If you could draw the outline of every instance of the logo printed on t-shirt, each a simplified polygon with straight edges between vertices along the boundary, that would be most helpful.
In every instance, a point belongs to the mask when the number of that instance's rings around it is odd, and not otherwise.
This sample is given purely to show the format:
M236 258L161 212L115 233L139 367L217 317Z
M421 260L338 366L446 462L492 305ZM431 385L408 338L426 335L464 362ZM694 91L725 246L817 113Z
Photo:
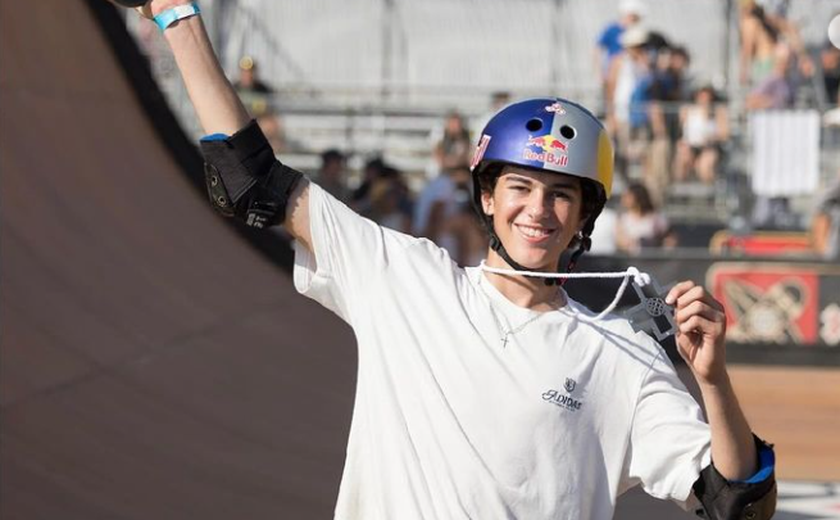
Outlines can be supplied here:
M574 398L570 395L575 390L577 383L574 379L566 378L563 387L566 393L556 389L551 389L544 391L541 398L545 401L555 405L572 411L576 411L581 409L583 402Z

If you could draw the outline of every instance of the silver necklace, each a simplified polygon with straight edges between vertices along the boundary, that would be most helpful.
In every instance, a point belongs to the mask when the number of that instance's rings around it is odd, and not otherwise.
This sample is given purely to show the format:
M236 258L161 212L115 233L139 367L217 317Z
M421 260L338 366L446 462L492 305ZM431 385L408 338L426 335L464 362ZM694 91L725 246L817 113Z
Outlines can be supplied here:
M510 338L524 329L529 325L544 316L551 313L551 311L541 312L529 318L524 322L513 328L507 329L502 325L502 321L496 311L495 305L492 300L492 298L483 287L484 279L482 279L479 284L487 297L490 305L491 312L501 335L502 348L505 349ZM559 291L555 296L555 298L551 300L550 304L558 303L560 299Z

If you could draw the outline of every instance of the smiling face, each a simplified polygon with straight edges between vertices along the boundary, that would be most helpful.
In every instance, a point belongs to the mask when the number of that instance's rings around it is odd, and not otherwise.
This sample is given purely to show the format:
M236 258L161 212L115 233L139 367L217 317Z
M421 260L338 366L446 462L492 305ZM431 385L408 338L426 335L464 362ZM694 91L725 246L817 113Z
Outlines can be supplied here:
M560 256L583 225L581 217L582 193L579 179L558 173L538 172L515 166L506 166L497 180L492 192L486 191L482 193L482 204L485 214L492 216L494 229L505 249L514 261L529 269L551 271L556 269ZM488 265L502 267L504 263L492 250L488 258Z

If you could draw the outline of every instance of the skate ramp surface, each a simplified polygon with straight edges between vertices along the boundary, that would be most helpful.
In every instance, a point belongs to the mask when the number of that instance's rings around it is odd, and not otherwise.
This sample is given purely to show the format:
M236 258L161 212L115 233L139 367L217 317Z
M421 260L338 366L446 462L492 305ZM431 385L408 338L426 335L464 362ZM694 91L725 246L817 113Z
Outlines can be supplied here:
M0 317L2 429L0 433L0 517L5 519L178 518L331 518L340 475L352 405L355 371L355 344L350 329L329 313L295 293L290 278L210 210L191 180L202 174L195 148L173 149L179 130L170 126L168 139L154 123L154 95L142 100L134 93L144 64L119 61L109 33L128 38L115 11L105 0L46 0L19 2L0 2L0 97L2 104L0 123L0 234Z

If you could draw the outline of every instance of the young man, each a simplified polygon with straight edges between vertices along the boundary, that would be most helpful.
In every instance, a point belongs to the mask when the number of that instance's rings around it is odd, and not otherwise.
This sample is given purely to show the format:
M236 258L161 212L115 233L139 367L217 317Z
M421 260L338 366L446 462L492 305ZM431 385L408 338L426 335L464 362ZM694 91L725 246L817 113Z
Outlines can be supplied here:
M505 273L457 267L444 250L427 241L388 230L362 218L299 173L277 162L265 139L247 115L216 60L194 4L179 5L178 0L153 0L140 10L163 27L208 138L202 139L211 201L218 210L258 227L281 223L296 239L295 285L301 293L322 303L354 327L359 351L357 393L336 519L611 518L617 496L637 484L656 497L671 499L687 508L703 505L711 518L770 518L775 502L771 449L753 437L729 383L724 361L724 316L720 304L691 282L677 284L666 299L675 306L679 348L700 384L709 422L679 381L663 350L648 336L634 332L627 321L613 317L597 321L558 286L516 271L556 272L564 249L586 250L595 220L611 191L612 146L600 123L584 108L559 98L519 102L502 109L486 126L476 152L473 172L477 201L492 241L485 266L509 270Z

